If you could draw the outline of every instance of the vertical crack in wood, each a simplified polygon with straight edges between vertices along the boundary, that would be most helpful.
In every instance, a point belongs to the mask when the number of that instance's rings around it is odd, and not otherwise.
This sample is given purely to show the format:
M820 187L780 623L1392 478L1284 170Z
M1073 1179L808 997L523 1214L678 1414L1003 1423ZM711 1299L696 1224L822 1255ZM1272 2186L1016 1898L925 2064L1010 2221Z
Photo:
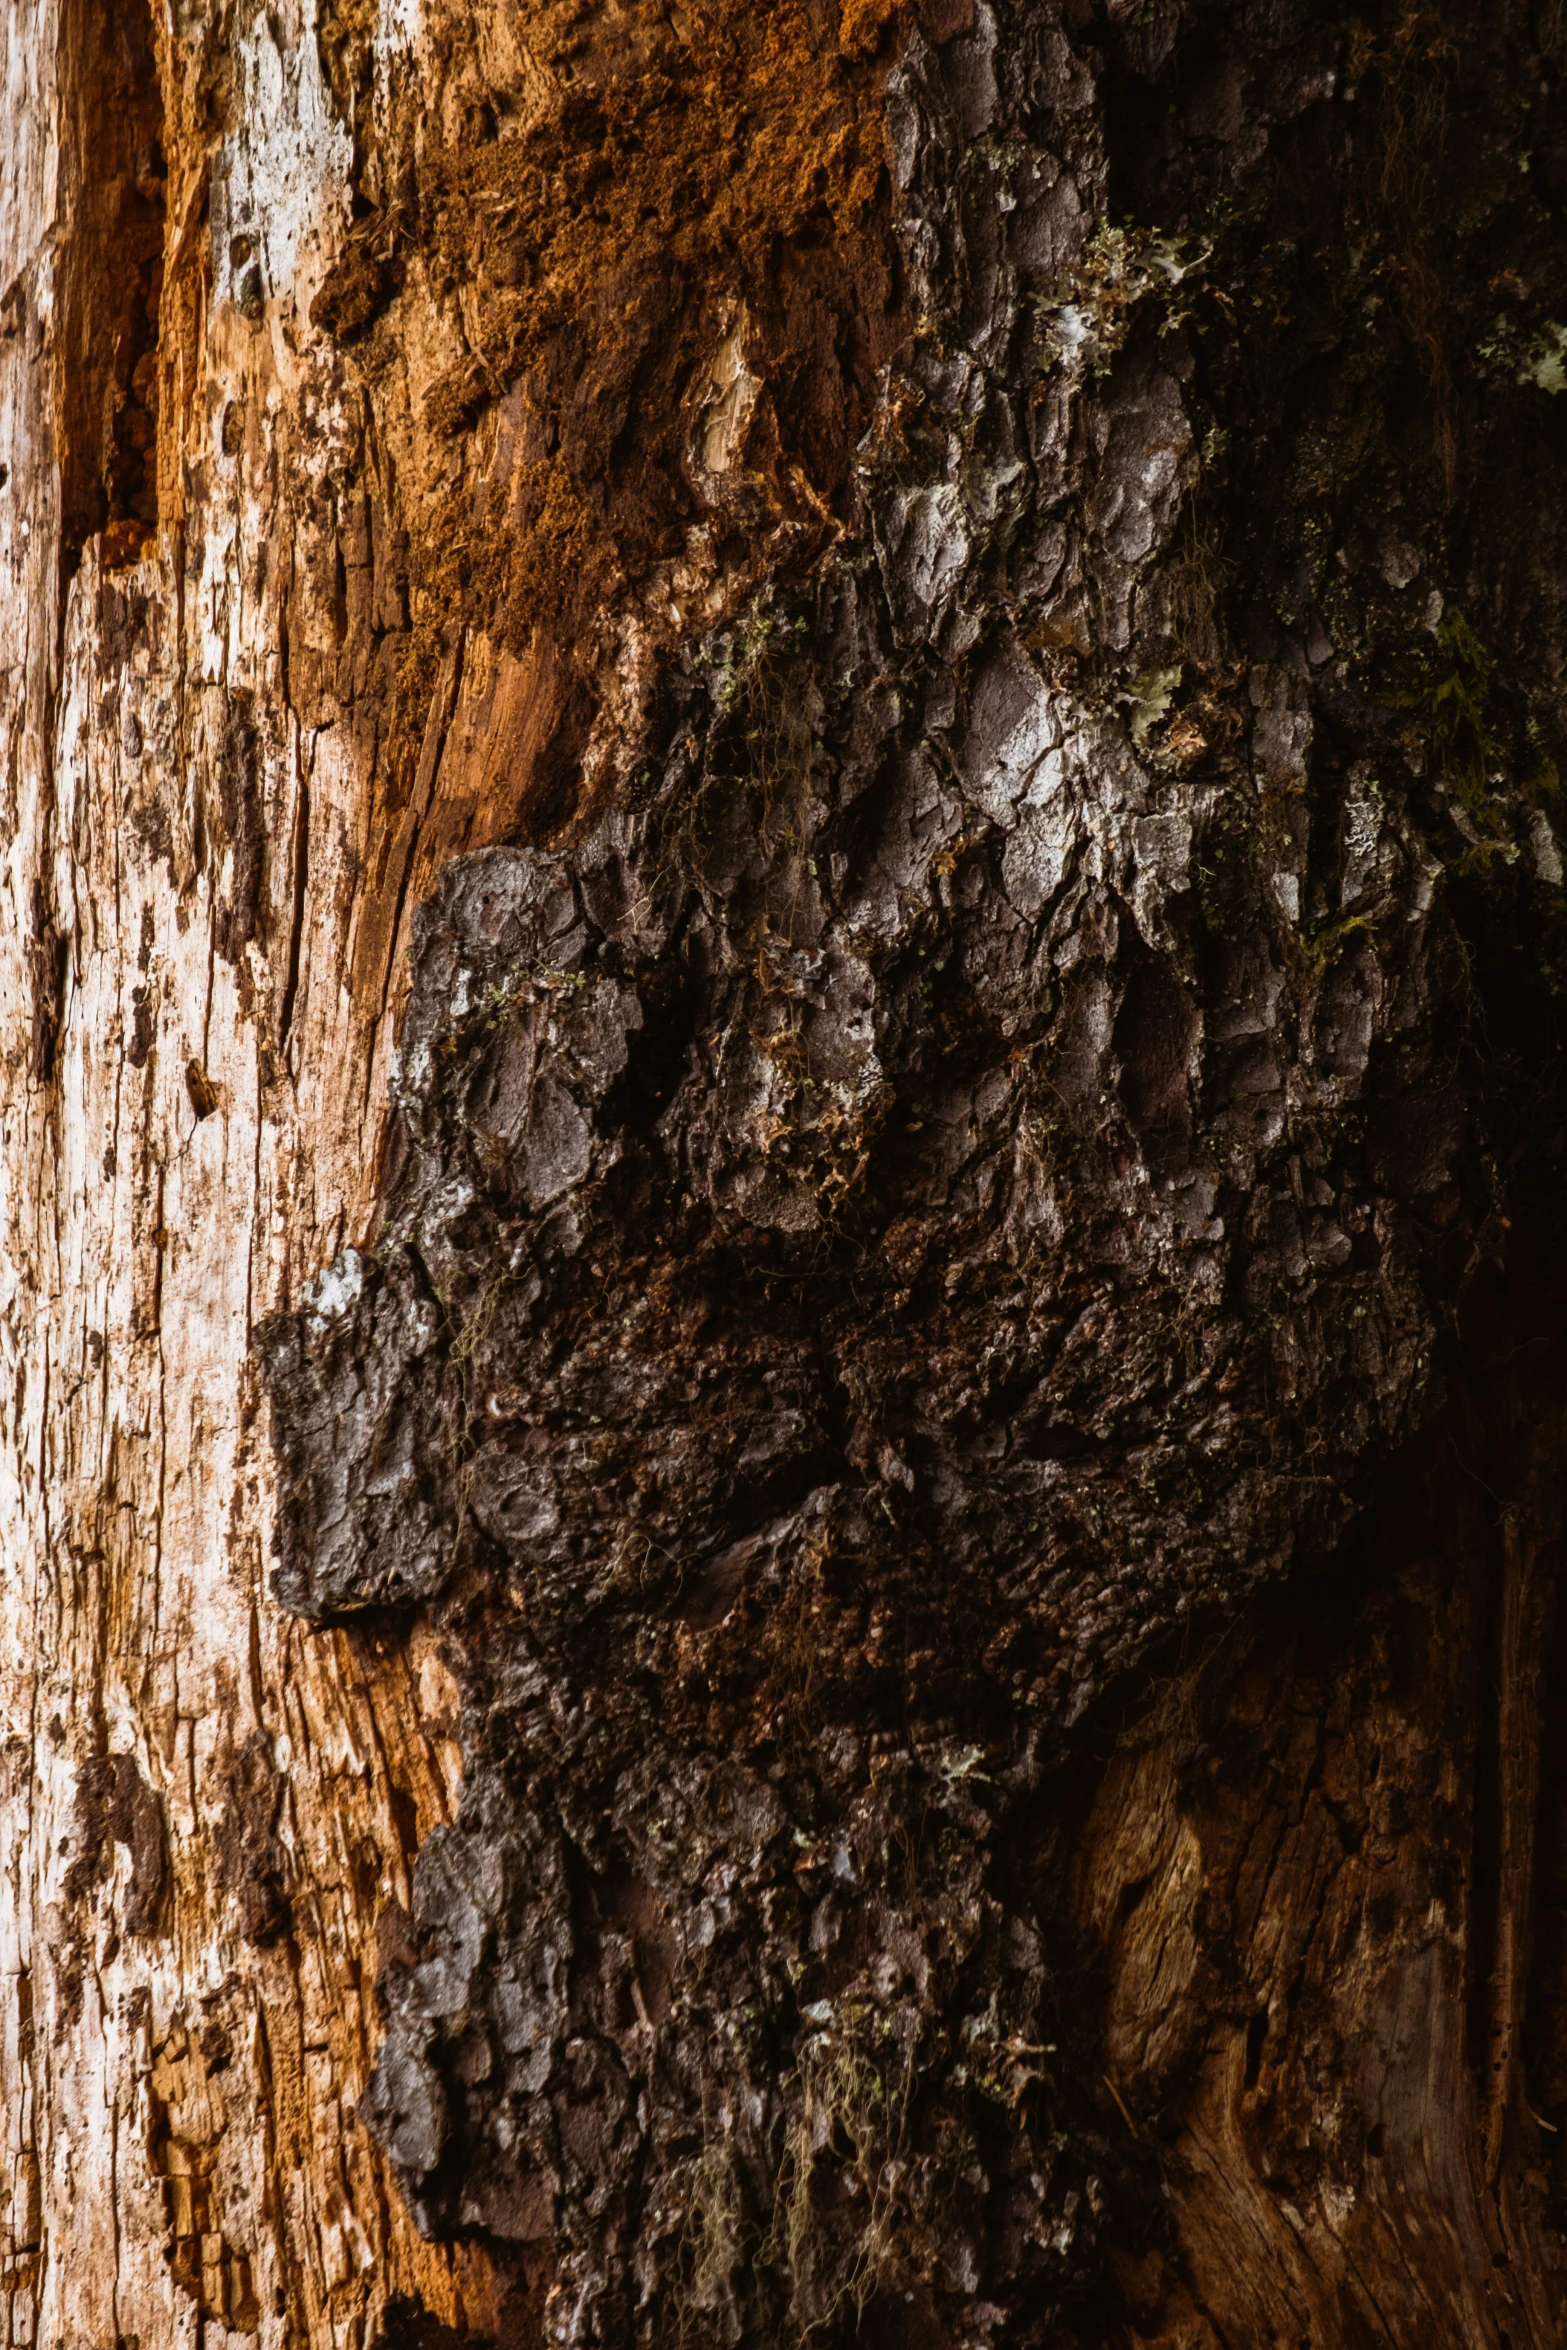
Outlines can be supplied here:
M1560 1456L1538 1460L1528 1496L1502 1515L1496 1641L1496 1771L1494 1820L1496 1883L1495 1922L1488 1982L1488 2019L1482 2073L1480 2146L1486 2185L1496 2185L1519 2078L1519 2057L1531 1968L1534 1861L1540 1783L1541 1721L1540 1691L1555 1595L1554 1548L1557 1530L1550 1517L1549 1487Z
M60 551L62 582L69 582L88 538L102 532L105 567L133 562L158 523L159 321L163 293L166 171L163 105L150 0L120 0L107 9L93 0L65 0L61 13L61 85L68 95L64 242L56 389L62 508Z

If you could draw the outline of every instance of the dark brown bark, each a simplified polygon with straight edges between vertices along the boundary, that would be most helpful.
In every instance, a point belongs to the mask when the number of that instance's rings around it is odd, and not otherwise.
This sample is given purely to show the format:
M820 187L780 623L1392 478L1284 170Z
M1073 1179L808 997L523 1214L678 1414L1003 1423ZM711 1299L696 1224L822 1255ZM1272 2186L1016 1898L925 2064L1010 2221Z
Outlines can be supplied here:
M382 1979L389 2037L366 2107L427 2229L481 2228L547 2275L549 2340L1506 2342L1557 2340L1556 1985L1544 1919L1560 1783L1541 1755L1556 1624L1561 1299L1548 1265L1559 1134L1561 420L1550 388L1563 274L1558 34L1520 8L1344 21L1273 9L1009 10L885 33L879 70L843 85L851 121L885 108L892 188L772 218L770 245L664 223L632 266L618 232L528 229L457 429L500 400L460 494L538 550L550 514L576 513L546 672L536 590L502 582L557 704L511 844L449 865L418 921L385 1224L268 1343L284 1492L279 1596L308 1614L413 1603L431 1612L464 1693L465 1810L426 1846ZM471 218L474 285L497 271L474 191L587 188L649 103L705 125L702 46L659 34L654 57L605 50L541 129L434 167L383 137L374 196L406 288ZM824 343L790 292L813 274L861 307ZM355 257L317 317L346 336L370 317ZM465 610L495 628L497 572L468 557ZM611 175L667 201L639 132ZM638 646L635 696L606 689L614 642ZM724 24L749 73L774 30Z

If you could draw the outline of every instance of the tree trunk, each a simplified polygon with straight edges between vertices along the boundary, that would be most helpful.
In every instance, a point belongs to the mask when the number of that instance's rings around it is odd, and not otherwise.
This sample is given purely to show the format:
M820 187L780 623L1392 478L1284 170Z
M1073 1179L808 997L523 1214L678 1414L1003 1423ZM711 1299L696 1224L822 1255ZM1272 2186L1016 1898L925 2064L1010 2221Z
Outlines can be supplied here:
M0 92L0 460L4 1671L0 2259L13 2343L46 2347L632 2345L1559 2345L1567 2325L1567 1612L1558 1605L1563 1452L1561 706L1567 506L1567 34L1557 5L1219 8L1212 0L720 0L670 13L565 0L284 0L271 8L6 0Z

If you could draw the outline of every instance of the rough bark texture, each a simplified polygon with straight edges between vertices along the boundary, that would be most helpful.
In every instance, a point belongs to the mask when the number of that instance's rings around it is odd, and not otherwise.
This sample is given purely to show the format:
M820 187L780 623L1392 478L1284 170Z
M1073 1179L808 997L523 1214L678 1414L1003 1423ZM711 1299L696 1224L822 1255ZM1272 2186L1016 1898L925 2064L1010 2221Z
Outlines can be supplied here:
M1567 1615L1560 1610L1560 700L1567 649L1567 126L1558 10L958 0L682 10L359 0L182 15L14 0L7 17L0 388L6 683L6 1969L13 2341L704 2344L1558 2344L1567 2204Z

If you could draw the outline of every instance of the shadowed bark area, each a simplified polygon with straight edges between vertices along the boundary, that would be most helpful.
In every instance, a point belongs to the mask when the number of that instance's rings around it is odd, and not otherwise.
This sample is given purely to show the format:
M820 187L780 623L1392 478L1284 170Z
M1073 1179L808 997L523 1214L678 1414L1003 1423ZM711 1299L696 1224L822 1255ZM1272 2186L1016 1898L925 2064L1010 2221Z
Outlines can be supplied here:
M587 679L581 737L502 843L448 863L415 920L382 1225L263 1334L281 1484L277 1595L304 1615L419 1608L462 1690L463 1808L422 1850L380 1974L387 2036L365 2109L425 2230L478 2230L547 2264L550 2341L1554 2342L1560 2186L1551 2168L1559 1772L1543 1697L1554 1661L1561 1302L1545 1273L1559 1137L1557 734L1563 648L1559 34L1522 7L1339 21L1282 5L1256 10L1009 7L890 28L852 103L883 118L890 188L834 198L866 256L832 282L886 288L877 388L830 410L788 291L817 232L797 211L768 263L708 194L700 269L669 230L631 302L579 239L592 331L551 323L562 273L519 261L503 354L464 379L505 421L473 442L461 493L481 547L508 445L537 450L523 540L568 475L593 511L596 613L557 660ZM702 124L700 45L627 25L577 85L464 186L565 187L658 90ZM458 202L389 100L368 174L388 239L374 401ZM760 90L778 40L830 60L832 28L789 13L737 41ZM347 273L317 320L350 337L372 316ZM466 556L467 610L496 630L495 569ZM668 383L678 318L718 356ZM753 168L731 202L777 200Z
M1149 1710L1127 1709L1103 1759L1058 1786L1041 1852L1045 1872L1071 1889L1073 2013L1092 2020L1090 2047L1121 2124L1103 2123L1131 2213L1133 2177L1149 2182L1145 2230L1121 2229L1109 2258L1126 2314L1108 2336L1138 2340L1555 2341L1562 2294L1560 1847L1565 1816L1553 1724L1561 1708L1560 1515L1555 1469L1562 1433L1561 1288L1545 1260L1522 1245L1477 1272L1460 1323L1466 1361L1445 1407L1380 1477L1376 1501L1308 1593L1291 1586L1256 1603L1195 1667L1175 1668Z
M146 0L132 0L110 16L90 4L65 7L61 27L64 76L80 100L62 159L70 181L70 231L63 254L64 330L73 363L59 377L56 425L60 454L61 548L63 568L73 570L88 538L102 531L106 563L132 560L158 519L156 468L158 323L164 276L166 166L153 18Z

